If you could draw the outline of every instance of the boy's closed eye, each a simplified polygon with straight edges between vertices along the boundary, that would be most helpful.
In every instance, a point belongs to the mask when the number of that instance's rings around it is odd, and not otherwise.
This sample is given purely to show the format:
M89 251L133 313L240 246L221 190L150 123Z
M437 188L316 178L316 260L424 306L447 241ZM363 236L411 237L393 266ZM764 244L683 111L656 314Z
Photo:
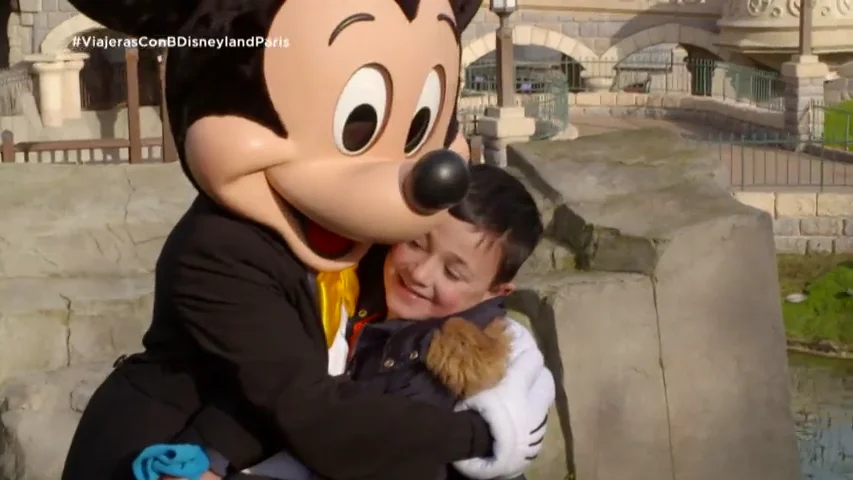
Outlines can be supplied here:
M457 273L452 269L448 267L445 267L445 276L449 279L455 282L463 281L463 280L462 276Z

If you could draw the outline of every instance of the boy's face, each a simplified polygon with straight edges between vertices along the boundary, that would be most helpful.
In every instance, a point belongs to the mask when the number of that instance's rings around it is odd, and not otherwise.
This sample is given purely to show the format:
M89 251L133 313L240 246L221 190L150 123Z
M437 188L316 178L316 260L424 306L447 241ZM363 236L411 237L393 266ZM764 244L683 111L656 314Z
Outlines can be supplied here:
M386 303L390 317L417 320L446 316L466 310L485 300L512 292L512 284L492 284L502 259L503 250L501 244L493 235L478 230L472 225L451 217L437 228L419 240L393 245L384 263L384 283L386 291Z

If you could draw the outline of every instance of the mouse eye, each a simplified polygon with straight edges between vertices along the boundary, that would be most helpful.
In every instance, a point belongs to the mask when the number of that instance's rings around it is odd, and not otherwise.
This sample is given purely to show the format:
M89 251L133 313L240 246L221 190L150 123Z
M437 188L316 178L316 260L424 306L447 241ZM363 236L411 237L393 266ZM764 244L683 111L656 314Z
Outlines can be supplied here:
M411 122L406 141L405 150L405 155L411 155L419 150L424 144L431 133L439 113L444 97L444 84L442 71L439 66L428 74L423 87Z
M388 108L390 95L389 77L381 67L373 65L360 68L351 76L340 95L334 112L333 131L336 144L341 152L348 155L357 155L367 150L375 141L384 126Z

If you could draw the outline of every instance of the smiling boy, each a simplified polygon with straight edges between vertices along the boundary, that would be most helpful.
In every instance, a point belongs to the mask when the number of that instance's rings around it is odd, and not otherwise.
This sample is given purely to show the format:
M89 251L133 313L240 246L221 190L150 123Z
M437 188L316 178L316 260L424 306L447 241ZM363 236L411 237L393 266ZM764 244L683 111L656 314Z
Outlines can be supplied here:
M471 166L471 187L464 201L450 210L450 218L428 234L414 241L372 250L363 262L358 275L366 281L383 279L384 289L362 299L357 317L350 320L348 336L351 344L347 373L359 390L405 397L450 409L499 383L503 378L509 361L511 337L505 326L504 298L514 289L512 280L537 244L544 229L534 199L520 182L502 169L488 165ZM285 480L313 480L318 478L287 453L281 453L242 473L256 477ZM436 473L435 479L464 478L451 467Z

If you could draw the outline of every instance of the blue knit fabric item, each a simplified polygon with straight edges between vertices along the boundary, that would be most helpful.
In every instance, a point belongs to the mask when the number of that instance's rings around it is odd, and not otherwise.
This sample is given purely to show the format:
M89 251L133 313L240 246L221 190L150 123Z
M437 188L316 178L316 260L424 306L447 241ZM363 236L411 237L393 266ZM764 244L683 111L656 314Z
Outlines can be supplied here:
M190 480L200 480L202 475L210 469L210 461L204 449L197 445L165 444L159 444L145 448L134 461L132 467L136 480L158 480L163 476L186 478Z

